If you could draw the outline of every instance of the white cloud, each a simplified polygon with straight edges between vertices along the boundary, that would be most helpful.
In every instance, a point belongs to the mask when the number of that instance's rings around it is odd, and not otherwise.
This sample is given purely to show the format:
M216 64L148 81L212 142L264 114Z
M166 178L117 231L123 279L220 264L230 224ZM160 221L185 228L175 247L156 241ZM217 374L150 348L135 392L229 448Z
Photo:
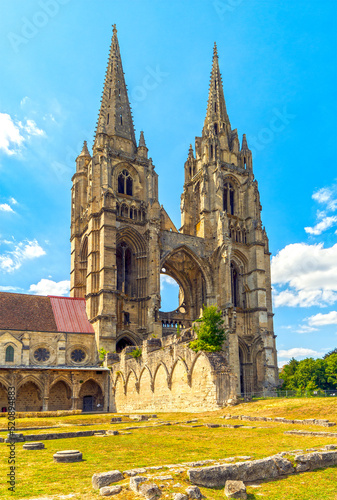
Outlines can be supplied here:
M29 135L27 136L44 136L47 134L43 130L38 128L34 120L28 119L26 119L26 123L22 125L22 122L19 122L19 126Z
M314 193L313 192L312 198L316 201L320 203L327 203L331 198L333 193L332 193L331 189L327 188L322 188L320 189Z
M37 295L49 295L64 296L69 294L70 286L70 281L68 280L57 282L47 279L42 279L36 284L32 284L29 289L29 293L30 292Z
M0 255L0 270L7 272L12 272L19 269L25 261L34 259L45 255L45 252L35 239L31 241L27 240L16 244L13 250L5 252L4 254Z
M3 152L8 155L13 155L17 153L19 149L22 145L25 139L21 134L19 126L15 124L10 115L4 113L0 113L0 152Z
M308 324L312 326L316 326L333 325L337 324L337 311L332 311L326 314L319 313L308 318Z
M311 349L299 347L300 348L294 348L286 350L279 350L278 353L278 358L283 358L288 359L300 357L304 358L307 357L319 357L323 356L326 352L319 352Z
M310 307L314 305L323 306L334 303L337 299L337 244L329 248L323 248L323 243L312 245L308 245L304 243L297 243L288 245L272 258L272 281L274 285L287 285L287 289L282 291L274 290L274 299L275 307L286 306L294 307L298 306L303 307Z
M22 289L18 287L8 286L0 286L0 291L5 292L14 292L19 290L23 290Z
M17 200L15 198L11 197L10 199L10 203L13 205L14 205L18 204Z
M166 284L178 286L177 282L170 276L163 274L162 275L161 273L160 278L161 283Z
M16 122L9 114L4 113L0 113L0 152L3 152L8 155L13 155L18 154L25 141L27 141L30 137L35 136L45 137L46 135L45 131L39 128L34 120L26 118L25 117L24 122L20 121Z
M315 235L319 235L324 231L329 228L337 224L337 216L329 216L325 217L313 227L304 227L305 231L309 234Z
M296 332L301 334L304 333L309 333L314 331L318 331L318 329L312 326L306 325L300 325L297 330L295 330Z
M2 204L0 204L0 211L10 212L14 212L10 205L6 203Z

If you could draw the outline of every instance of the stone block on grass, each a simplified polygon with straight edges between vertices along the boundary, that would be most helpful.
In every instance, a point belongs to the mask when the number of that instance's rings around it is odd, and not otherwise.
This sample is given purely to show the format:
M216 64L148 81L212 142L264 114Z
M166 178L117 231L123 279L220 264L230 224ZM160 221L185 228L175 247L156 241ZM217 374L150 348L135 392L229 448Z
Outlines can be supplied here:
M161 496L161 492L157 485L153 483L143 483L139 485L138 493L141 495L147 500L156 500L160 498Z
M130 487L133 492L138 493L140 485L144 482L147 481L148 478L143 476L136 476L130 478Z
M120 481L124 479L123 475L120 471L116 470L106 472L102 473L95 473L92 477L92 487L95 489L99 489L103 487L108 486L112 484Z
M243 482L241 481L232 481L230 480L226 482L224 493L227 498L240 499L246 500L247 499L247 495L246 488Z
M200 490L197 486L191 486L186 489L187 496L188 494L189 499L197 500L201 500L203 497L203 496Z
M100 488L100 495L103 496L112 496L118 494L122 491L122 486L118 485L114 485L116 486L108 486Z

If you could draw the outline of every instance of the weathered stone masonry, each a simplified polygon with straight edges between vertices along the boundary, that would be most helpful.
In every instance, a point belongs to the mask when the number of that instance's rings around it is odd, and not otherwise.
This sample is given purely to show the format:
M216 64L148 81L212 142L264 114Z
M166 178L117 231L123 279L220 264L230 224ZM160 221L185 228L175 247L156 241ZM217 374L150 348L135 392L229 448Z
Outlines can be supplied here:
M171 337L166 339L152 339L143 342L142 356L134 360L130 353L135 348L131 347L126 348L120 356L120 361L113 364L112 385L116 411L121 412L154 411L184 411L188 410L192 412L215 410L223 407L226 401L236 396L236 381L235 376L228 367L224 353L196 353L187 347L190 338L175 339Z

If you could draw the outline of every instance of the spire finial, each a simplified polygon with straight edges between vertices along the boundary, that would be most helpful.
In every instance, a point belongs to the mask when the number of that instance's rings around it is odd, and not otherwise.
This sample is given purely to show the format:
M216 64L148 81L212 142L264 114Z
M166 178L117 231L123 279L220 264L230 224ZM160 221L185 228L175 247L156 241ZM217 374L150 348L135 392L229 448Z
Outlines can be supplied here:
M246 134L243 134L242 143L242 145L241 150L243 151L248 150L249 152L248 142L247 144Z
M144 132L142 131L140 132L139 147L146 147L145 139L144 136Z
M114 23L107 68L99 116L97 133L105 133L110 137L116 136L132 142L134 148L137 148L136 143L135 134L131 110L123 69L117 34L117 29Z
M91 157L87 146L87 141L84 141L83 145L82 150L79 156L87 156Z
M218 57L217 45L215 41L214 43L213 52L213 58L216 57Z
M190 158L194 158L194 154L192 144L190 144L188 157Z

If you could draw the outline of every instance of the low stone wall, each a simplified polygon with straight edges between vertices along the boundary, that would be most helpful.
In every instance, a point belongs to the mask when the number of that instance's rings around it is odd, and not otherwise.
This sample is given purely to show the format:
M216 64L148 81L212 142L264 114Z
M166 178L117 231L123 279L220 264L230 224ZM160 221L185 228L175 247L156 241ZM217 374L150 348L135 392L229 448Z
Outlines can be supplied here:
M134 359L130 353L136 348L128 347L122 352L119 362L112 364L112 385L115 402L114 411L121 412L186 411L197 412L222 408L227 401L236 397L236 377L229 368L224 353L196 353L188 347L189 340L179 339L172 337L168 339L152 339L143 342L141 357Z
M285 431L284 434L298 435L307 436L326 437L335 437L337 440L337 433L329 432L316 432L297 430L293 430L289 431Z
M269 417L250 416L242 415L225 415L224 418L229 419L238 419L248 421L264 421L264 422L268 421L288 424L305 425L316 425L320 426L329 427L336 426L336 422L331 422L326 419L306 419L302 420L294 419L295 420L278 417L273 418Z
M14 442L35 441L39 441L59 439L72 438L79 437L92 436L98 433L106 433L106 430L92 430L88 431L81 431L69 432L57 433L35 434L26 434L28 435L20 434L12 434L11 437L6 438L4 442Z
M48 411L26 412L16 412L15 416L17 417L15 418L26 418L55 417L73 415L77 415L82 414L82 410L59 410L57 411ZM0 417L6 417L7 419L8 413L9 412L1 412Z
M224 487L227 480L239 480L247 483L257 481L272 479L277 479L295 473L333 466L337 464L337 451L325 451L294 456L295 465L281 454L269 457L259 460L240 462L233 464L228 464L188 470L188 476L192 484L212 488Z

